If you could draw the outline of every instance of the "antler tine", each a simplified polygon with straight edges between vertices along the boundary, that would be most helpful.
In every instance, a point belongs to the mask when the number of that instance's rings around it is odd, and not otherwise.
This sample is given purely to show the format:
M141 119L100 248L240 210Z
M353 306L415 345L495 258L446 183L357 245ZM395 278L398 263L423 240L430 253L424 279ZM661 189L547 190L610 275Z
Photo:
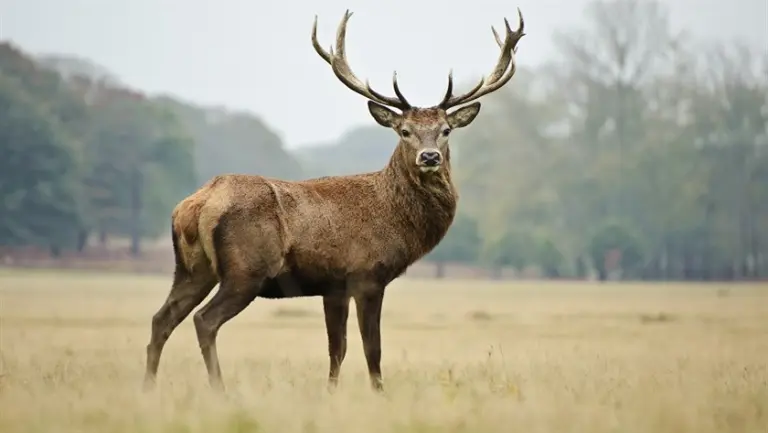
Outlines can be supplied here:
M449 70L448 79L448 83L447 87L446 92L441 102L438 106L441 107L448 101L449 101L452 96L453 88L453 69Z
M448 80L448 86L445 94L443 99L439 105L438 103L438 107L445 109L449 108L456 105L456 104L449 105L453 96L453 85L452 70L450 70ZM479 90L483 86L485 82L485 78L481 77L479 81L467 94L473 94Z
M411 108L410 103L406 99L400 90L397 80L397 75L396 70L393 74L393 87L396 95L398 99L398 104L401 104L403 106L394 105L398 108L404 109ZM366 80L366 90L381 100L388 101L394 101L391 97L386 96L376 91L370 86L369 81Z
M397 77L397 73L395 70L393 73L393 86L395 93L399 100L405 104L406 105L410 106L410 105L401 91L398 84Z
M510 62L512 62L512 53L510 48L514 48L514 46L511 47L507 46L514 37L514 33L511 28L507 19L508 18L504 18L505 29L506 31L504 43L500 46L501 50L496 68L488 78L488 82L492 83L498 80L502 76L509 66ZM496 33L494 28L492 27L493 32Z
M332 45L329 52L326 51L321 47L317 38L317 27L318 17L319 16L315 15L313 25L311 38L313 46L316 52L330 65L332 65Z
M503 43L500 38L494 27L492 26L491 28L496 42L499 47L499 48L503 48Z
M502 42L496 30L492 26L492 32L497 43L501 49L497 63L490 75L471 90L463 95L456 97L451 97L444 99L440 106L445 109L461 104L473 101L500 88L508 82L516 72L516 66L513 54L516 52L517 44L524 34L524 20L520 9L518 8L519 25L518 30L514 31L511 28L507 19L504 19L506 30L505 40Z
M405 99L397 86L396 77L394 81L395 92L399 98L388 97L373 90L367 81L364 83L353 73L346 59L345 39L347 23L352 14L348 9L345 13L337 29L335 52L332 46L329 52L324 51L317 41L316 30L317 17L313 26L312 43L316 51L324 60L330 64L334 73L341 82L351 90L369 99L379 103L403 110L411 108L410 104Z

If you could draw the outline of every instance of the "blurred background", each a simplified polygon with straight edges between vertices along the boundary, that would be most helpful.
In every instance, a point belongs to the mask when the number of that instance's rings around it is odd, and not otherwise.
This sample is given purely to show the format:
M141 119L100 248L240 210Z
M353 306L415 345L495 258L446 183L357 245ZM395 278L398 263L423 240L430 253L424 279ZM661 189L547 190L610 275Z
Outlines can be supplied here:
M320 44L330 47L338 23L347 7L355 13L348 27L348 58L355 73L388 94L392 71L397 70L402 89L411 102L427 106L440 101L450 68L462 88L473 84L493 66L499 53L489 27L500 29L506 16L516 28L516 6L523 10L527 34L520 43L517 74L504 89L484 99L481 114L471 127L457 132L452 141L455 178L460 191L459 214L443 243L407 273L423 278L691 280L765 280L768 276L768 4L763 0L741 0L728 3L703 0L444 1L286 1L271 3L227 1L4 0L0 6L0 266L119 269L137 272L172 272L173 262L169 232L171 208L217 173L247 173L294 179L378 170L385 165L397 141L396 133L373 124L362 98L344 87L310 46L311 23L317 13Z

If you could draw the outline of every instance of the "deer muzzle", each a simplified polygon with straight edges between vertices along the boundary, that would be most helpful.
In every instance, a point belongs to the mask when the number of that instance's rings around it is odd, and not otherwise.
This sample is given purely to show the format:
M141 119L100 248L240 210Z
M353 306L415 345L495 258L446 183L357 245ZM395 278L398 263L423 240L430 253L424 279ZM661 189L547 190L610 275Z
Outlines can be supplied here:
M416 164L422 172L433 172L439 170L442 163L443 158L441 153L438 149L428 148L427 149L423 149L418 152L416 160Z

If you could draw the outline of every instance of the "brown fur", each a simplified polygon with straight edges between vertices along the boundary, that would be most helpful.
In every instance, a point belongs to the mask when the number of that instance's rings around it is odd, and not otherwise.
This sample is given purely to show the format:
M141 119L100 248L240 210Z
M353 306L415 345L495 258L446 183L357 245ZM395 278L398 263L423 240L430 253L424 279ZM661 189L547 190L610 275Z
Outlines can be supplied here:
M178 249L175 253L184 265L184 267L191 270L193 266L193 259L187 258L185 252L197 243L199 235L199 225L200 216L210 190L206 185L194 194L189 196L177 204L172 213L172 230L179 242Z
M420 141L415 144L401 139L388 164L380 171L349 176L329 177L293 182L259 176L234 174L217 176L177 205L171 217L177 259L176 280L166 303L153 320L153 341L148 348L149 381L153 381L159 359L160 347L180 321L211 291L211 282L222 282L217 297L233 293L238 301L228 308L238 312L256 297L279 298L302 296L323 296L327 322L339 329L329 328L329 346L333 359L340 360L339 349L347 343L335 342L337 334L346 336L346 319L333 318L333 312L346 317L350 298L356 300L362 314L367 309L374 312L360 319L362 324L373 321L370 326L378 333L381 300L385 286L405 271L407 267L434 248L444 236L454 218L458 197L450 174L450 152L446 141L437 143L435 130L448 122L445 112L436 109L404 113L394 128L409 127ZM433 173L422 173L414 162L423 143L440 147L445 157L441 169ZM217 329L231 313L224 312L212 319L215 324L208 328L203 318L208 305L195 316L204 354L206 329ZM208 357L212 382L217 386L218 361ZM377 361L371 360L373 386L380 386ZM340 365L332 362L331 382L335 383ZM365 353L371 353L381 350L368 348Z
M173 230L188 244L194 244L198 238L198 223L200 215L210 189L200 189L196 194L190 196L180 202L174 209L172 213Z
M461 98L451 100L451 84L442 104L428 108L410 107L395 85L399 99L383 99L359 87L359 81L346 70L340 78L354 90L369 97L368 109L376 122L397 132L401 138L387 165L379 171L347 176L335 176L299 181L287 181L260 176L233 174L217 176L179 203L172 213L172 233L176 267L173 285L164 305L153 317L151 341L147 347L145 386L154 385L162 349L170 334L210 292L218 282L221 286L213 298L194 315L195 328L212 387L223 388L215 340L220 327L248 306L257 297L274 299L304 296L322 296L328 335L330 363L329 384L335 384L346 352L346 325L350 300L354 298L371 382L375 389L382 389L380 320L385 287L441 241L455 217L458 196L452 180L448 137L451 130L470 125L481 108L476 102L446 113L450 101L469 101ZM343 59L343 30L337 38L338 59L318 50L321 57L338 68ZM400 108L402 113L394 112L374 99ZM313 44L319 48L313 31Z

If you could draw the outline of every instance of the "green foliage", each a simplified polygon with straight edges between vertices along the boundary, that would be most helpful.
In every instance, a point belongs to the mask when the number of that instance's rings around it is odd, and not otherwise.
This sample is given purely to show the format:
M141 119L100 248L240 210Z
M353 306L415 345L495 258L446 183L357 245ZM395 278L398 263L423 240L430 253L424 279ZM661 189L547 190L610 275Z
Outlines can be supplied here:
M554 278L560 277L563 272L563 268L565 264L565 257L552 239L547 238L543 238L539 240L536 251L536 263L541 267L543 275L547 277Z
M463 157L454 167L464 211L477 219L487 246L483 260L492 265L519 267L535 263L547 274L571 265L578 276L590 273L590 265L602 275L604 254L613 247L622 250L622 275L626 278L704 279L768 277L768 109L768 60L735 43L702 46L673 32L660 2L594 1L586 10L586 25L557 35L558 56L549 64L533 72L520 65L510 85L488 97L481 117L454 143ZM535 233L546 233L551 243L535 239ZM622 16L621 23L609 17Z
M465 215L458 214L455 218L453 223L443 239L430 253L425 259L434 262L472 262L476 260L478 253L481 240L479 236L477 224L475 220Z
M302 178L301 166L283 149L281 140L257 118L246 114L194 106L167 98L152 99L121 85L117 79L86 60L55 56L35 61L10 44L4 43L0 45L0 151L4 156L0 165L0 246L38 245L55 248L82 247L89 234L127 236L131 238L133 252L139 254L141 239L155 237L167 232L170 213L177 202L212 176L228 172L254 173L285 178ZM106 79L94 80L95 75Z
M511 267L520 272L528 266L538 266L546 277L559 277L562 273L566 262L565 257L554 240L547 236L535 233L531 230L513 229L501 237L487 244L482 253L482 262L493 268Z
M87 140L88 155L90 159L86 179L89 195L89 222L92 229L102 232L131 236L136 238L156 236L167 229L168 216L176 202L193 190L196 184L193 155L194 149L192 140L183 133L172 114L148 100L137 98L126 92L113 89L102 89L101 96L96 102L98 109L93 115L94 123Z
M304 171L296 158L285 149L281 140L267 125L258 118L247 113L233 112L224 109L195 106L175 99L159 98L156 102L165 107L178 118L181 126L196 143L194 155L196 163L197 183L202 184L214 176L227 173L256 174L285 179L299 179L304 177Z
M33 97L25 92L19 81L0 72L0 171L2 178L0 185L0 204L2 208L0 215L0 245L30 245L62 247L72 243L75 238L80 221L77 183L78 161L74 148L61 131L61 124L48 116L45 108L35 103Z
M381 169L386 165L390 158L397 141L397 136L389 129L376 125L353 128L346 133L335 142L308 145L301 148L296 154L303 166L307 177L316 177L334 175L343 175L374 171Z
M483 253L483 262L493 267L510 266L519 271L536 261L537 245L536 239L529 231L521 230L512 230L500 238L488 244Z
M672 31L663 5L656 1L594 1L587 8L583 27L564 30L555 38L557 53L549 64L533 70L520 63L511 84L484 99L482 116L452 138L454 178L460 191L460 214L444 240L426 259L438 263L480 261L490 266L537 267L547 276L605 274L604 261L607 252L620 249L622 274L626 278L703 279L768 278L768 56L757 54L734 42L701 45ZM376 170L385 165L397 140L391 131L377 126L356 127L335 143L306 148L292 155L284 149L278 136L254 115L192 105L169 98L150 99L110 81L100 86L85 78L63 80L9 44L0 44L0 245L68 245L77 233L129 234L137 241L167 231L168 213L177 200L214 175L230 172L255 173L288 179Z
M644 255L639 236L628 226L617 221L607 221L598 226L591 238L588 247L588 251L591 259L600 276L605 276L608 270L605 266L606 258L611 251L618 251L622 255L618 264L624 272L632 273L638 271L643 264Z

